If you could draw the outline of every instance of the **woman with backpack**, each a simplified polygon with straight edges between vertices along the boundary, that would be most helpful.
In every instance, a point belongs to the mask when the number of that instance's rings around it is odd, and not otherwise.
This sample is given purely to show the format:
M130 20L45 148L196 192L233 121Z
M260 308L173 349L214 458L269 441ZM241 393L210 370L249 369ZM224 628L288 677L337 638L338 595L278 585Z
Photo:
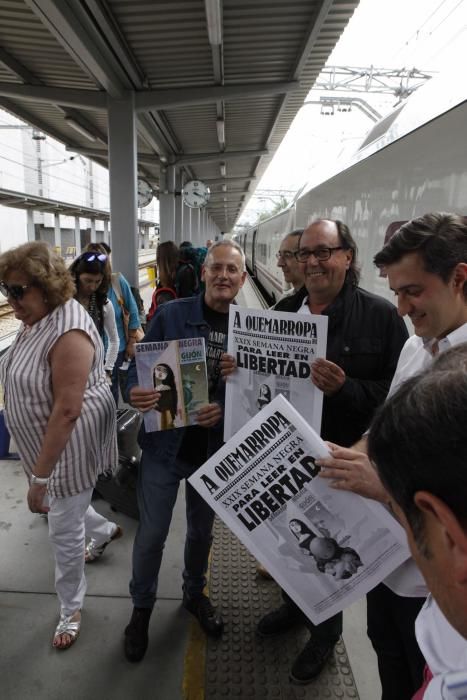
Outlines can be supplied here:
M105 369L110 381L117 356L119 340L116 325L114 309L108 299L108 292L110 284L110 270L107 254L89 251L84 253L74 260L69 269L74 281L76 289L75 298L87 311L93 320L103 342L107 338L105 358Z
M112 272L110 257L111 249L109 245L103 242L97 243L92 242L86 246L86 251L107 254L108 265L111 275L108 293L108 297L114 309L119 343L118 352L114 367L111 390L117 407L119 399L119 387L118 370L125 361L132 358L135 352L135 344L142 336L139 311L130 286L125 277L120 272Z

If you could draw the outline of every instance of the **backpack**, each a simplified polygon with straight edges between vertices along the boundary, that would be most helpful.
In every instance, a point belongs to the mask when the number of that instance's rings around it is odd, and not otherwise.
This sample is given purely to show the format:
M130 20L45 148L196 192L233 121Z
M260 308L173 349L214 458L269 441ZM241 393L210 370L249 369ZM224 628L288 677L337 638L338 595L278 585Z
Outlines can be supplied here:
M131 291L137 305L138 309L139 317L142 328L144 329L146 321L146 316L144 307L144 303L139 290L137 287L130 286Z
M207 252L207 248L195 248L191 246L183 246L180 250L180 258L176 276L176 280L175 284L177 291L179 297L193 296L204 290L204 283L201 278L201 271ZM193 280L189 285L187 282L187 278ZM191 275L186 274L189 269Z
M194 296L199 293L200 289L199 279L194 265L191 259L186 255L184 250L184 258L179 260L175 278L175 288L178 298L181 298Z
M111 278L112 287L115 293L119 305L122 311L123 325L126 339L128 340L129 335L129 331L128 327L130 314L129 310L126 308L120 281L120 272L113 272ZM130 287L133 296L137 305L139 314L139 319L141 324L141 310L139 304L140 301L143 308L143 319L145 322L144 313L144 306L138 289L134 287ZM135 337L138 343L144 336L143 323L136 331ZM139 302L136 298L135 291L139 297Z
M147 315L147 323L151 320L157 308L162 304L173 299L177 298L176 290L171 287L157 287L154 291L152 296L151 305Z

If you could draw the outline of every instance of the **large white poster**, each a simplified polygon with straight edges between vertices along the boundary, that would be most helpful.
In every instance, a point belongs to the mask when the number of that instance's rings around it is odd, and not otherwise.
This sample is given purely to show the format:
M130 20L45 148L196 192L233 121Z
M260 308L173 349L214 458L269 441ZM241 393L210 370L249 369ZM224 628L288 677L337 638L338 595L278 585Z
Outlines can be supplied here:
M250 551L316 625L363 596L410 556L404 531L382 505L352 493L332 489L326 480L319 478L315 459L329 454L328 447L283 396L278 396L251 420L189 479L191 483Z
M306 315L265 310L247 309L231 304L229 318L228 353L235 357L238 369L226 379L226 400L224 437L226 441L276 396L281 393L306 419L319 434L321 425L323 394L312 383L310 377L310 365L313 360L326 355L326 346L328 317L324 315Z

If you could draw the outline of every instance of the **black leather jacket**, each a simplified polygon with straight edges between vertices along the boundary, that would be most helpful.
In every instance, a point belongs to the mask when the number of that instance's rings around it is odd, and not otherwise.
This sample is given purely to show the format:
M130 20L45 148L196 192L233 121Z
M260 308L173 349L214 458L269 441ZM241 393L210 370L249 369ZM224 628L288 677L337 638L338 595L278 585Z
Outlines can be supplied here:
M337 297L322 313L329 317L327 348L326 357L346 371L346 380L341 389L331 397L324 397L321 435L324 439L347 447L356 442L368 427L375 410L385 399L395 370L400 352L408 336L407 328L394 306L383 298L346 283ZM274 310L293 312L298 311L307 295L307 291L304 287L296 293L279 301Z

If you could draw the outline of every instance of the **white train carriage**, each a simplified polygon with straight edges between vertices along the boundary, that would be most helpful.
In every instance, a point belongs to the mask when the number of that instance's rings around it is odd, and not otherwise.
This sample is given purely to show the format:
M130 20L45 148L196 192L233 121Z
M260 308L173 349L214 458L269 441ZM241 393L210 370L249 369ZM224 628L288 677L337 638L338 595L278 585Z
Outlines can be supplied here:
M286 289L281 270L277 266L276 254L279 249L281 241L285 234L294 229L295 213L295 206L291 206L272 217L262 222L252 231L252 235L247 237L247 263L261 285L274 301L278 300Z
M250 268L271 295L278 299L282 292L283 278L274 258L283 235L297 227L304 227L317 218L340 219L348 225L357 242L362 273L361 285L388 298L392 296L387 284L373 264L373 256L384 244L389 232L395 231L402 222L431 211L447 211L467 215L467 104L464 86L448 86L437 79L431 81L412 96L408 102L376 124L368 134L359 149L345 166L338 164L340 172L329 173L325 181L307 187L293 206L246 232L246 250Z

